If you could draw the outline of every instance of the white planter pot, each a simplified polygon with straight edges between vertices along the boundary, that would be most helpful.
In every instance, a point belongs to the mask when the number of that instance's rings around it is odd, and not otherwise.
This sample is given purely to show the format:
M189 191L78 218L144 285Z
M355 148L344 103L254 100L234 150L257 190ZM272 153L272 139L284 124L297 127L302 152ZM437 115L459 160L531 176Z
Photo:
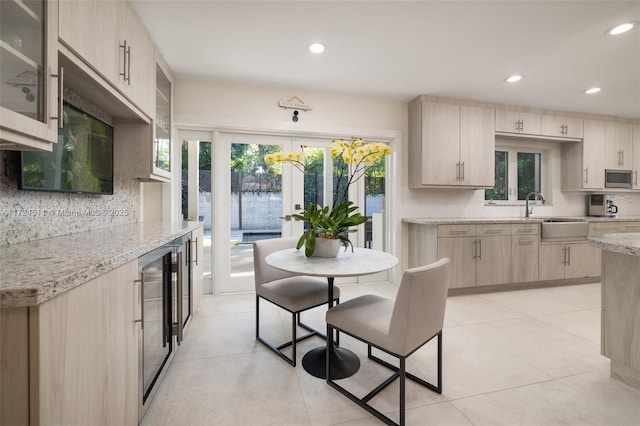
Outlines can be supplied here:
M326 258L337 257L339 251L342 246L341 240L337 239L333 239L321 237L316 237L315 242L315 250L311 257L324 257Z

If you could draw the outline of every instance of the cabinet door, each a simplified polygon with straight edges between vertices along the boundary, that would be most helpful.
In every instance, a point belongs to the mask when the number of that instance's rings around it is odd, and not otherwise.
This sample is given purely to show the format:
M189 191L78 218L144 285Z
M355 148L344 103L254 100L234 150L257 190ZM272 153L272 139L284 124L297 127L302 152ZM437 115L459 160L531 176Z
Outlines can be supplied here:
M589 235L601 235L611 233L618 233L620 229L618 223L590 223L589 228Z
M0 4L0 77L2 87L0 94L0 149L13 150L42 150L51 151L52 144L57 142L59 109L58 98L59 87L58 70L58 1L36 1L2 0Z
M587 242L582 243L566 244L567 251L567 262L565 268L565 278L597 277L601 275L601 249L592 246Z
M620 222L619 225L619 231L617 232L624 233L636 233L640 232L640 222L634 221L630 221L626 222Z
M459 184L467 186L476 186L493 187L495 182L495 126L494 109L462 106L460 110L460 177Z
M496 110L496 121L495 130L499 132L517 133L526 134L539 135L541 132L541 116L538 114L514 111Z
M476 258L476 285L489 285L502 284L510 282L510 271L511 257L510 236L506 236L486 237L478 238Z
M604 189L605 151L605 122L598 120L584 120L583 154L583 161L582 172L583 176L582 180L584 189Z
M122 66L124 50L119 47L119 41L117 31L119 27L118 22L123 14L124 3L119 1L61 0L59 4L59 37L62 42L105 78L114 83L120 78L118 73L123 72Z
M605 165L607 169L613 169L632 170L633 145L632 136L632 125L628 123L609 122L605 122Z
M460 107L456 105L423 102L422 107L422 184L429 185L458 185L460 141Z
M565 265L567 264L568 258L567 246L564 244L541 244L539 247L539 280L548 280L565 279Z
M566 117L560 116L542 115L541 120L541 135L568 138L583 138L583 120L578 118Z
M511 243L511 282L525 282L538 280L538 261L539 257L538 250L538 235L524 235L512 236Z
M32 364L39 388L35 399L40 405L33 409L45 424L103 424L134 425L138 423L138 326L135 321L139 316L139 308L136 304L136 297L140 292L139 284L134 283L137 278L137 261L122 266L46 302L34 309L31 323L32 341L38 343L32 348L37 365Z
M122 60L127 60L120 63L126 78L119 78L117 81L123 93L139 107L151 116L155 110L154 96L155 88L155 72L154 49L153 44L146 30L129 4L125 2L122 8L122 18L118 20L119 24L119 45L127 44L127 50L126 55L121 55Z
M438 258L446 257L451 260L451 265L450 288L471 287L475 286L476 268L475 256L476 250L476 237L462 237L460 238L438 238Z

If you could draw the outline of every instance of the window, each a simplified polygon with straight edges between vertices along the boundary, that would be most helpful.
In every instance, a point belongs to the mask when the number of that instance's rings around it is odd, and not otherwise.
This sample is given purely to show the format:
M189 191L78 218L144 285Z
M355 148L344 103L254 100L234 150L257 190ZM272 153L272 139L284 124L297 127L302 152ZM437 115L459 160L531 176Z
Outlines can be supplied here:
M542 153L526 148L512 148L506 147L495 151L495 187L485 191L485 200L494 201L509 201L513 202L525 200L527 194L534 191L541 193L543 168Z

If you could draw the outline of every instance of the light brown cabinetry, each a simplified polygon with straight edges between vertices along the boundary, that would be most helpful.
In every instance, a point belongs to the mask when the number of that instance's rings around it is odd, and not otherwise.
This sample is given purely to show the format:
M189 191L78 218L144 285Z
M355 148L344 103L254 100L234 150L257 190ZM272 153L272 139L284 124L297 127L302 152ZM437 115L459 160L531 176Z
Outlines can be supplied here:
M605 121L605 169L615 169L632 170L633 148L632 124L628 123Z
M552 280L570 278L593 277L600 276L601 262L601 250L593 247L587 242L575 242L573 243L548 243L540 244L539 249L539 280Z
M0 25L2 29L0 36L0 78L2 86L2 93L0 97L0 149L9 150L40 150L51 151L52 145L57 142L60 109L58 99L61 83L59 76L57 55L58 27L58 0L40 1L2 0L0 4Z
M511 224L511 278L512 282L526 282L538 280L538 263L539 226L536 222L531 224Z
M510 277L509 270L510 257L509 248L509 225L501 224L494 225L438 225L438 258L448 257L452 263L452 275L450 281L450 288L469 287L486 285L503 284L509 282Z
M585 119L583 125L583 139L582 143L566 143L562 144L561 163L562 161L561 176L562 189L567 190L592 189L604 189L605 159L604 160L605 147L605 122L600 120L591 120Z
M579 118L543 114L541 117L541 135L548 136L566 138L583 138L583 120Z
M541 115L533 113L497 109L495 112L495 131L498 132L522 134L538 135L541 134Z
M152 41L135 13L126 1L61 0L59 11L60 28L59 33L60 41L108 81L150 117L154 115L154 50Z
M612 233L627 233L640 232L640 221L629 221L613 220L609 222L593 222L589 224L589 235L600 235Z
M115 153L115 163L116 171L119 176L132 177L144 181L167 182L171 180L172 109L173 82L168 67L161 57L157 52L154 78L155 84L155 114L151 125L139 121L135 122L128 120L116 120L114 128L114 136L116 140Z
M409 104L409 148L410 184L412 188L427 187L492 187L494 183L493 164L495 160L494 111L488 108L425 101L418 97Z
M138 375L138 341L136 320L139 314L136 301L137 262L131 262L41 304L30 308L0 308L0 327L3 341L15 341L20 356L2 353L2 383L5 384L5 371L12 371L16 392L12 406L6 407L5 392L2 393L2 424L22 425L103 424L136 425L138 421L138 401L137 397ZM22 391L26 385L29 389L29 396ZM14 325L7 329L7 321ZM28 417L23 416L26 409Z

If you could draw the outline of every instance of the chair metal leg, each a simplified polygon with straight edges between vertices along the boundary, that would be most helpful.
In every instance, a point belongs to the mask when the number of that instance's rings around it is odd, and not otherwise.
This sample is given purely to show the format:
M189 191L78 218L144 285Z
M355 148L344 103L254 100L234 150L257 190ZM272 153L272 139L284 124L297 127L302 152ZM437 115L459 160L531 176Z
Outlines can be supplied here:
M438 344L438 361L437 359L438 382L437 386L430 383L407 372L406 369L406 360L410 354L406 356L399 356L389 353L399 359L399 366L397 367L377 357L372 354L372 347L369 342L359 339L367 343L368 349L368 358L393 371L392 375L365 396L363 398L359 398L338 384L334 381L330 379L330 365L327 358L327 383L342 394L386 424L404 426L406 422L406 380L407 378L435 392L442 393L442 330L437 335L432 337L429 341L437 336ZM391 419L368 404L368 402L399 377L399 423L396 423ZM327 323L327 335L331 335L333 328ZM333 342L330 338L327 343L329 349L333 347Z

